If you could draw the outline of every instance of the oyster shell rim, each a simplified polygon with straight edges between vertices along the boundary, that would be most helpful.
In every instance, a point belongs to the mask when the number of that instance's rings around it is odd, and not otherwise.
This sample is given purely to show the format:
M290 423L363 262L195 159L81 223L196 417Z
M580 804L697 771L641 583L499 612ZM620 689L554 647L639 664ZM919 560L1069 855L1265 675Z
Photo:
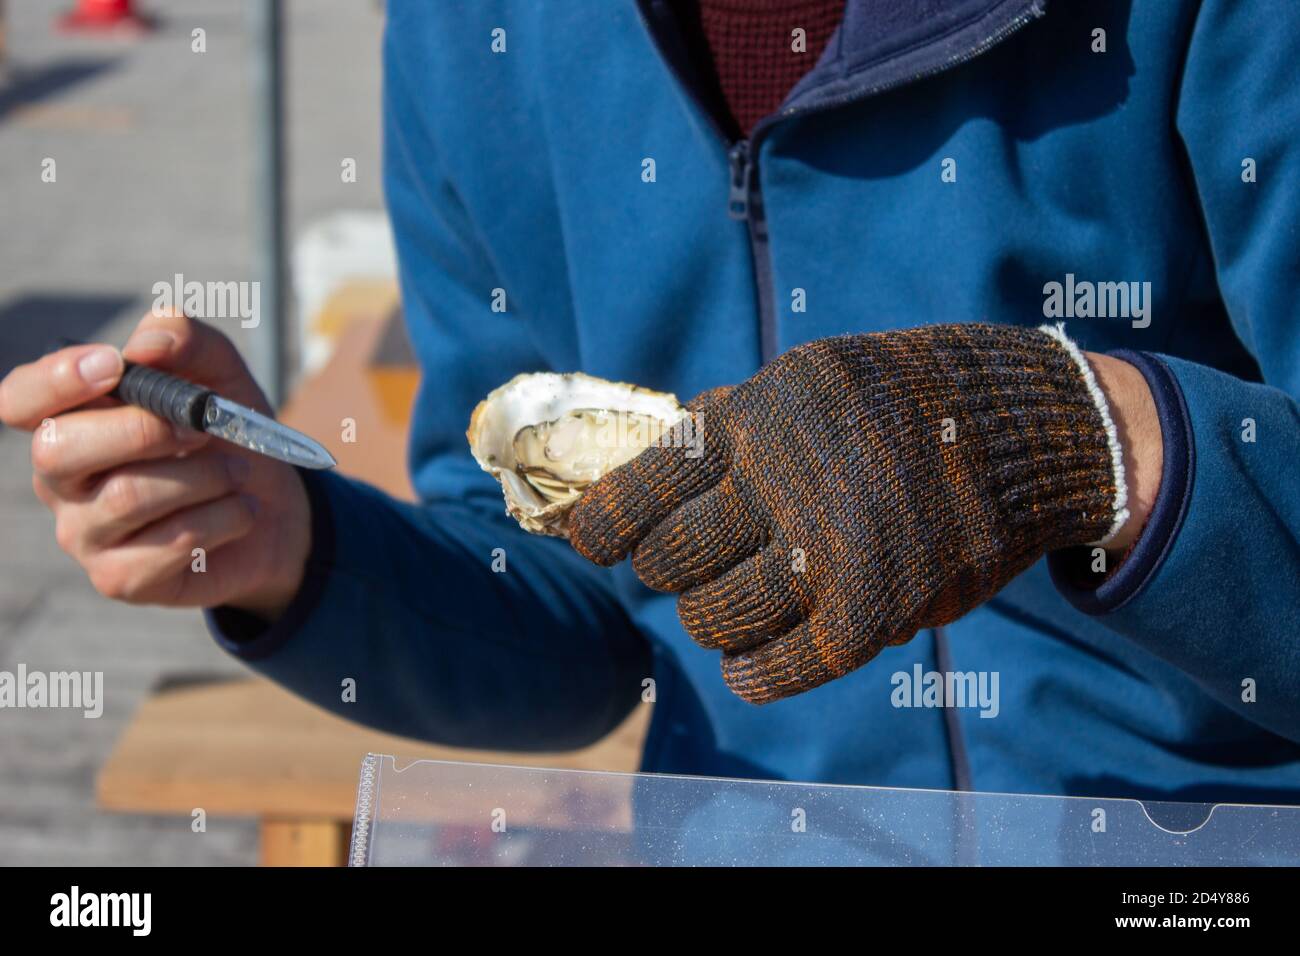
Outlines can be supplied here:
M486 454L484 434L489 410L498 402L525 383L545 379L558 379L565 383L578 382L597 389L617 391L643 397L649 401L673 407L672 417L663 419L665 429L670 428L689 412L676 395L627 382L610 380L579 371L566 372L545 371L519 373L490 391L473 409L466 433L472 456L481 469L493 476L501 487L507 511L527 532L567 538L567 514L580 497L581 492L571 500L547 502L516 471L512 463L502 464ZM610 411L639 411L657 418L657 414L634 408L619 407L611 403L604 409ZM576 403L563 412L590 407L589 403ZM521 428L542 422L526 422Z

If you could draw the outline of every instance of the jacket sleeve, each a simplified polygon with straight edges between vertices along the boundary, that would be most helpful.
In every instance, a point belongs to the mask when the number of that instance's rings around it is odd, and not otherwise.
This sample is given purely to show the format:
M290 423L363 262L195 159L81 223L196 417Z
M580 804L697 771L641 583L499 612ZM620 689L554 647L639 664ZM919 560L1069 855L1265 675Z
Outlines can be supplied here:
M1122 353L1144 372L1155 398L1164 435L1165 464L1155 509L1135 549L1100 587L1088 588L1079 555L1057 554L1048 559L1058 587L1076 605L1191 675L1225 705L1279 735L1300 741L1300 361L1300 88L1294 77L1300 57L1300 7L1205 0L1193 32L1182 81L1176 125L1186 149L1210 241L1220 293L1236 334L1260 366L1263 383L1249 382L1196 363L1161 355ZM1249 181L1247 159L1254 161L1255 182Z
M517 372L545 366L514 315L491 312L492 289L503 285L450 181L439 172L438 150L423 118L441 93L407 82L428 72L417 51L391 23L385 41L384 140L385 190L397 245L405 319L423 371L411 439L412 476L422 504L406 505L358 482L330 474L304 473L313 513L313 546L303 587L284 615L269 628L230 608L208 612L209 625L219 643L250 667L330 711L385 730L451 745L529 750L569 749L592 742L614 727L639 700L641 680L649 673L649 645L624 614L603 572L580 558L564 541L525 535L505 514L498 487L470 458L464 431L475 401ZM344 700L348 680L355 682L354 700Z

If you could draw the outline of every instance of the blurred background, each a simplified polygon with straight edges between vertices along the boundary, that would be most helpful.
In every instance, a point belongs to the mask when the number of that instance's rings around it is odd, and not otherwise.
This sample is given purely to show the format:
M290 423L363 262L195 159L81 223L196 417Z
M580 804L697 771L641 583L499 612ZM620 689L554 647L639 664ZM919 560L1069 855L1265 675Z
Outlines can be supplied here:
M263 281L261 325L245 331L237 318L212 320L236 340L266 388L274 327L267 300L268 224L266 23L277 5L281 12L284 309L285 394L307 378L302 361L321 369L350 321L374 322L392 313L391 252L382 213L379 161L381 4L370 0L136 0L0 0L0 374L38 354L59 334L120 344L153 301L152 286L181 274L189 281ZM127 607L101 599L54 542L52 518L30 492L29 435L0 430L0 669L103 671L104 716L91 720L72 710L0 709L0 864L253 863L259 856L258 817L214 786L239 787L219 729L248 701L196 700L195 691L213 692L242 670L211 643L197 614ZM168 704L134 746L128 732L144 705L155 698ZM101 775L115 753L122 758L115 791L105 792ZM207 768L214 774L190 795L181 786ZM205 829L198 832L187 803L206 812ZM394 394L398 418L410 383L400 383ZM349 801L356 764L340 780ZM401 474L401 461L388 461L389 474ZM156 740L169 725L177 739ZM52 158L54 182L42 177Z

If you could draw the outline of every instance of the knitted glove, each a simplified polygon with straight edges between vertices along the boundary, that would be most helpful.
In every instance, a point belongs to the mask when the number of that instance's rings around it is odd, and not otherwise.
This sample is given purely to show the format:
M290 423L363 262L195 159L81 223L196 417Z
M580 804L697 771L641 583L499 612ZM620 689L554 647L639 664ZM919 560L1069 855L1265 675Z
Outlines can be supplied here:
M737 387L707 392L689 406L693 415L660 443L593 484L571 513L569 539L579 553L605 567L632 553L635 572L650 588L679 593L678 611L686 631L702 646L721 650L723 678L744 699L759 704L799 693L862 667L887 644L904 643L920 629L948 623L982 603L1050 549L1108 539L1127 519L1121 454L1105 401L1086 360L1059 328L951 325L824 339L793 348Z

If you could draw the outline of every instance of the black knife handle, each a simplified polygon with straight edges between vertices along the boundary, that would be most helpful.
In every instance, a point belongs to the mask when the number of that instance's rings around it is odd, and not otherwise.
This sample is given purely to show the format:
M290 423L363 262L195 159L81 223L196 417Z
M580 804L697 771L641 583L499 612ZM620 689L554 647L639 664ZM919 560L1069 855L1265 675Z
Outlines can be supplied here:
M174 424L200 431L203 429L207 400L213 393L207 389L153 368L128 362L117 386L111 394L125 403L140 407Z
M126 362L124 372L117 386L109 394L125 403L142 408L174 424L199 431L203 430L207 399L212 395L212 391L151 367ZM51 350L84 345L82 341L69 338L59 338L50 344Z

